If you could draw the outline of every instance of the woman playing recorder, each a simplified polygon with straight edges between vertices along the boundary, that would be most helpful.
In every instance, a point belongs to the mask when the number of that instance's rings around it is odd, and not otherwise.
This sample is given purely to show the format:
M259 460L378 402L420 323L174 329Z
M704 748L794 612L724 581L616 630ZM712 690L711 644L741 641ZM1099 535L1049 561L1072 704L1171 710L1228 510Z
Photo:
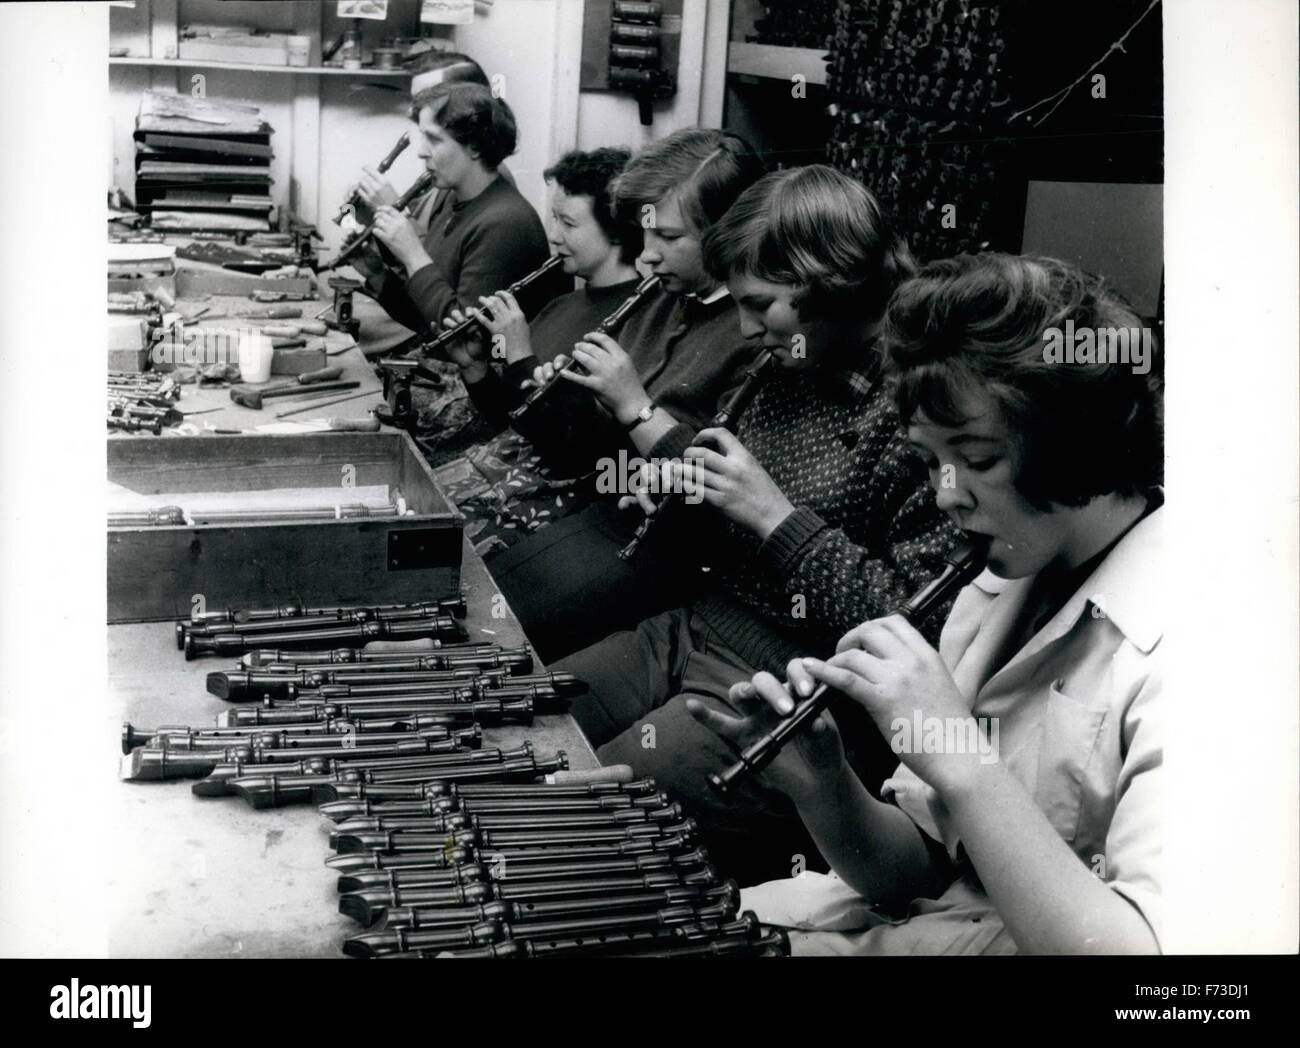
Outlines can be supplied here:
M1160 947L1160 657L1161 401L1158 371L1121 364L1050 364L1043 349L1055 331L1137 331L1141 321L1105 284L1055 260L982 254L933 263L899 289L886 318L888 370L910 442L929 470L938 503L960 529L990 541L988 571L959 595L936 650L898 615L873 620L845 634L831 660L797 659L788 664L786 684L765 672L731 688L735 717L690 701L690 713L737 750L764 733L821 682L865 708L903 762L874 798L844 763L834 720L825 714L777 755L761 780L790 798L833 871L759 885L741 901L767 922L804 929L792 937L800 953L1156 952ZM944 745L978 732L979 746Z

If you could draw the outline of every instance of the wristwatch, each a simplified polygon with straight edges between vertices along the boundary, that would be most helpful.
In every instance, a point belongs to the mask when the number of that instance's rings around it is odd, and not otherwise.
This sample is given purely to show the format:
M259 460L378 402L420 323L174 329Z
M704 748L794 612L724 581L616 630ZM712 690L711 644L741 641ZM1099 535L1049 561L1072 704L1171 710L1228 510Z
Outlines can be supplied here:
M638 412L632 421L624 425L625 432L630 432L642 424L651 420L656 409L655 402L650 402Z

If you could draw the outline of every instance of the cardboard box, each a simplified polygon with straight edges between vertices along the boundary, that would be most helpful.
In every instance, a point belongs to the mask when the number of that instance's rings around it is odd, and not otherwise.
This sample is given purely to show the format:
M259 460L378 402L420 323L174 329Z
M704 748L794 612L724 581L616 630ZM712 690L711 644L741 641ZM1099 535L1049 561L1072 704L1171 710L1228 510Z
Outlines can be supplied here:
M339 487L348 480L357 488L385 484L403 494L413 516L239 525L138 526L107 529L108 577L108 619L110 623L188 618L196 594L211 608L268 606L300 600L308 604L405 603L459 595L463 519L440 490L426 461L406 432L373 433L322 432L299 435L210 436L107 441L108 481L139 495L160 496L177 505L201 501L202 492L267 491L272 489Z

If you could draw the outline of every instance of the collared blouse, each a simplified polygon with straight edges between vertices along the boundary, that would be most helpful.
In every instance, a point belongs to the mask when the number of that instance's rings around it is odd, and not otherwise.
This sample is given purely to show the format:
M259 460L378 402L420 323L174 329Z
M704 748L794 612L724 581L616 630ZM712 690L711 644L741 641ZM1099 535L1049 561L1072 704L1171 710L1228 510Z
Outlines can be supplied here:
M1158 698L1160 690L1159 645L1163 631L1161 557L1162 509L1156 509L1131 529L1058 612L1010 660L995 668L1030 593L1034 578L1006 581L986 572L960 594L941 636L939 651L977 720L997 728L985 737L997 743L996 759L1003 761L1081 862L1140 912L1160 942L1161 782L1162 747ZM745 890L741 906L755 910L764 922L815 932L791 937L796 953L883 953L1014 952L1015 947L973 872L966 872L937 900L915 900L902 920L886 918L835 876L810 874ZM956 861L962 858L959 839L933 789L902 764L881 790Z

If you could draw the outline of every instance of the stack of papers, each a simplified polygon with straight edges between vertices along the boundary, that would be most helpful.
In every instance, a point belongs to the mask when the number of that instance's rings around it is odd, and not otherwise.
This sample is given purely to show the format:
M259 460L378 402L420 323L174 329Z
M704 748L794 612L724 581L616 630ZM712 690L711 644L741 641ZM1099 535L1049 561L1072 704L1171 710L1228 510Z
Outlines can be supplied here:
M260 119L257 107L219 103L203 98L146 91L143 96L134 137L136 144L136 209L149 217L152 228L172 230L233 230L262 231L270 230L271 192L271 127Z

